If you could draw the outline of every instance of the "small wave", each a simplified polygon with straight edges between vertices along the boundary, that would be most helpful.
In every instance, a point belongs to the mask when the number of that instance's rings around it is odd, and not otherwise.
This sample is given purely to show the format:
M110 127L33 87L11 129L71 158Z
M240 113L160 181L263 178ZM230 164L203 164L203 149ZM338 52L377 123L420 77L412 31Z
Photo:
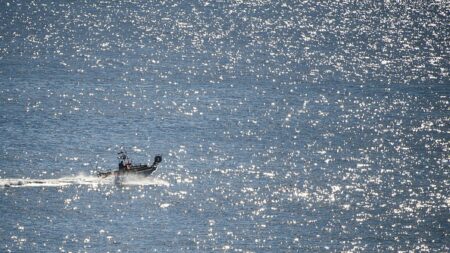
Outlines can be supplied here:
M54 179L22 179L8 178L0 179L0 187L58 187L74 185L112 185L117 183L114 177L102 178L94 176L89 176L80 175L76 176L63 177ZM165 180L157 178L149 177L130 176L126 176L121 180L120 185L130 185L141 186L148 185L169 186L169 182Z

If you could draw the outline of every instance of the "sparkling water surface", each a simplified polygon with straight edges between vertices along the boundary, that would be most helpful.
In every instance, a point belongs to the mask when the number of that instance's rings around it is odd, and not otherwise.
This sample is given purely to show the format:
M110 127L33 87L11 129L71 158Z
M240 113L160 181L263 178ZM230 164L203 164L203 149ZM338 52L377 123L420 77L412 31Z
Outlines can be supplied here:
M358 1L83 1L65 2L0 0L0 178L0 252L395 252L399 251L432 252L449 252L450 215L449 172L450 153L449 4L445 1ZM130 177L121 186L95 176L96 170L108 170L117 168L116 152L123 146L136 163L151 163L155 154L162 154L164 161L150 178Z

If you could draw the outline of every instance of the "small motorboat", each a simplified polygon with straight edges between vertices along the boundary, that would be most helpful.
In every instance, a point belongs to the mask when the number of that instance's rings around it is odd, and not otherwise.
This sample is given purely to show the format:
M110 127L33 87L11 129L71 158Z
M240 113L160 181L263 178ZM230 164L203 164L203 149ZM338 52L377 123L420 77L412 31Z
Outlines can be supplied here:
M135 175L148 176L152 174L156 170L158 165L162 160L162 155L157 155L155 156L153 164L150 165L146 164L133 164L125 151L121 151L118 153L119 165L118 170L113 171L109 171L97 172L97 176L100 177L105 178L109 176Z

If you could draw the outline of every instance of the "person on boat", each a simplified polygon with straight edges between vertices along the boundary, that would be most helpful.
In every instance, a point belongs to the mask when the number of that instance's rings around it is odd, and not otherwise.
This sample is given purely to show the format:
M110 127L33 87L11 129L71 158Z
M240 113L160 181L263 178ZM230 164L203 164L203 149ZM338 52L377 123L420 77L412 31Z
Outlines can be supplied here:
M120 159L119 166L119 171L131 170L131 163L128 157L124 151L120 151L118 154L119 156L118 158Z
M131 170L131 161L129 160L121 160L119 163L119 171L127 170Z
M125 167L124 162L122 159L119 163L119 171L123 171L124 170L126 166Z
M129 160L127 160L125 165L127 170L131 170L131 161Z

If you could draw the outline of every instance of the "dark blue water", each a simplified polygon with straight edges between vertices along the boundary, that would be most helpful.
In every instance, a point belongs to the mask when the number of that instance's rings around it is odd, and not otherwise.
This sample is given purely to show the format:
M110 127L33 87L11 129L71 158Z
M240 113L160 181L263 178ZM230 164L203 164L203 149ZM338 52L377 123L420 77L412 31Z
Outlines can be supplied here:
M0 209L0 252L330 252L449 251L449 187L450 105L448 4L441 1L417 2L362 2L196 1L128 1L124 2L80 1L65 3L47 1L25 2L11 0L0 3ZM124 146L135 163L151 163L155 154L163 154L163 161L150 179L134 178L121 186L95 177L96 170L108 170L117 168L116 152Z

